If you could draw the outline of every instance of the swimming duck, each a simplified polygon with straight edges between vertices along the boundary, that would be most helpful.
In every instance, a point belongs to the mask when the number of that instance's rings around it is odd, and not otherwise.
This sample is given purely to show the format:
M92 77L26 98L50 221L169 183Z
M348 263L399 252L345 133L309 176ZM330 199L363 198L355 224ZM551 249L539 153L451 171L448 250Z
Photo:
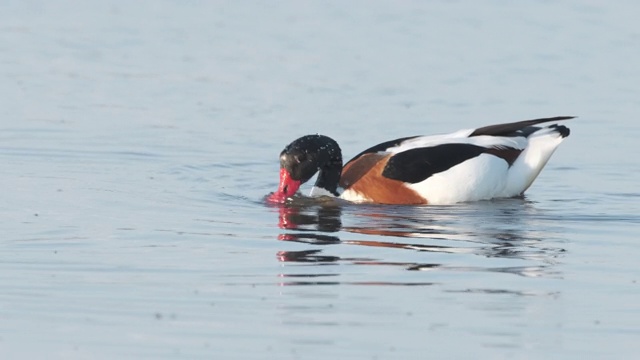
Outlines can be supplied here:
M284 202L296 193L301 185L318 173L317 180L309 196L331 196L358 203L403 204L448 204L471 201L520 196L529 188L558 146L570 133L568 128L553 122L572 119L572 116L559 116L486 126L475 129L460 130L449 134L406 137L384 142L363 151L343 165L341 149L336 141L325 135L307 135L295 140L280 153L280 181L278 190L268 197L268 201L279 203ZM342 193L337 192L339 187L343 189Z

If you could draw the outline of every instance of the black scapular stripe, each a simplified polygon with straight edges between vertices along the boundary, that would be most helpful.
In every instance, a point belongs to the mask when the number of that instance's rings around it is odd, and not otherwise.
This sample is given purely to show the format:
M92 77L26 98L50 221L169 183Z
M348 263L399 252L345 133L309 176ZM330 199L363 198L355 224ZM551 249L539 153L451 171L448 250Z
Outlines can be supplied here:
M412 149L397 154L390 158L381 175L390 179L411 183L418 183L425 180L433 175L447 170L452 167L472 158L476 157L487 151L487 148L475 145L467 144L444 144L431 147Z

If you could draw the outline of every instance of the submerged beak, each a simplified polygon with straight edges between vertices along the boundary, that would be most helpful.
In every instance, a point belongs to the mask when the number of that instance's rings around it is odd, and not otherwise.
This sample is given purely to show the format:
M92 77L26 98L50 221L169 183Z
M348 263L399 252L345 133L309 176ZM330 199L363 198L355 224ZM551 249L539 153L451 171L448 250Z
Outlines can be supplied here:
M296 193L299 188L301 184L301 180L293 180L289 172L284 168L280 168L280 181L279 185L278 190L268 197L268 201L273 202L282 203L286 201L286 199L292 196Z

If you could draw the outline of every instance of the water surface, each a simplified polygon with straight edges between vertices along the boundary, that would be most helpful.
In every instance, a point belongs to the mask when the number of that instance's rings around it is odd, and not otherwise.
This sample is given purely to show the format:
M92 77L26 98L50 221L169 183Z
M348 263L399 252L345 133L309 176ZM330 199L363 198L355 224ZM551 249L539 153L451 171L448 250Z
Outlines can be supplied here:
M497 2L284 2L273 3L174 1L123 3L9 1L0 5L0 189L0 223L4 235L0 243L0 353L3 358L387 358L630 358L639 351L640 297L637 242L640 222L640 166L636 154L640 50L636 47L640 32L632 1L604 5L579 2L521 4ZM495 123L556 115L579 115L566 124L573 130L524 198L428 207L330 204L299 201L283 206L266 205L262 199L278 185L278 153L290 141L304 134L321 133L335 137L347 158L376 143L404 136L445 132Z

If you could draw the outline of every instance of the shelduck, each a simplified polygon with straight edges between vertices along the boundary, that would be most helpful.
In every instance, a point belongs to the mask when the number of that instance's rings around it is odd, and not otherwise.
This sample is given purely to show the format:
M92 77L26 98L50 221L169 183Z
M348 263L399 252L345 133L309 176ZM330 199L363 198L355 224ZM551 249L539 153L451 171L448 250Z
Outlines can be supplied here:
M268 197L268 201L280 203L285 201L296 193L301 185L318 173L317 180L309 196L332 196L359 203L402 204L443 204L520 196L529 188L558 146L571 133L566 126L550 123L572 119L572 115L552 117L486 126L475 129L460 130L449 134L405 137L381 143L361 152L343 166L341 149L336 141L324 135L307 135L295 140L280 153L280 181L278 190ZM343 189L342 194L338 192L339 187Z

